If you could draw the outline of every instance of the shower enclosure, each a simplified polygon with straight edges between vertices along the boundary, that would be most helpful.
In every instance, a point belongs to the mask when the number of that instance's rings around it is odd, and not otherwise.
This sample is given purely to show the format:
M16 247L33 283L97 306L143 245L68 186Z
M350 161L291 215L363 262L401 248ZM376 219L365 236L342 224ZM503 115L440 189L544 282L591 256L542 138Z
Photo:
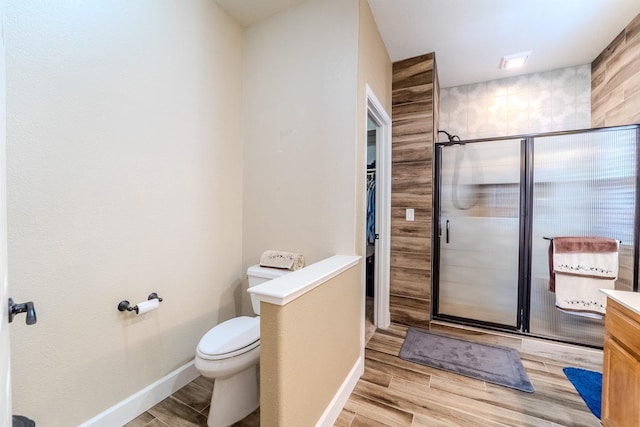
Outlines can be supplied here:
M619 271L615 287L621 290L637 290L638 252L636 235L638 230L638 146L640 129L637 125L581 131L531 135L524 137L436 143L435 167L433 278L433 318L515 332L589 346L603 346L604 321L565 313L555 309L555 294L548 289L549 274L548 253L550 239L556 236L598 236L620 240Z

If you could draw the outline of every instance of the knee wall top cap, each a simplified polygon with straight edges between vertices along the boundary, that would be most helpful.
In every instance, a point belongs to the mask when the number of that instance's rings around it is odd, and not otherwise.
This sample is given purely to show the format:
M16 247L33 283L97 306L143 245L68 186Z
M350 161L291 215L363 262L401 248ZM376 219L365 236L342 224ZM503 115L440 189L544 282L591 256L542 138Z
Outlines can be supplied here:
M221 323L210 330L201 338L197 350L201 353L209 355L220 355L236 351L253 343L260 339L260 321L259 317L240 316L240 317L230 319Z

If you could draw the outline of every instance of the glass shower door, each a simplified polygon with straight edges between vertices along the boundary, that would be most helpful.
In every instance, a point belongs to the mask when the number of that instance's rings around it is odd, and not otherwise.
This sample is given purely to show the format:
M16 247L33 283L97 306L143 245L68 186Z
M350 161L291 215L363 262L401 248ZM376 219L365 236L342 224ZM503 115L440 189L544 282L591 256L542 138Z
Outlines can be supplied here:
M636 128L612 128L584 133L536 137L534 142L533 181L533 202L530 323L530 332L536 335L596 346L602 346L604 334L604 320L585 317L559 311L555 306L555 294L549 289L548 238L560 236L597 236L620 240L618 278L615 284L615 289L633 291L634 263L637 164L637 153Z
M439 212L439 261L438 268L436 316L450 316L516 328L518 324L519 260L521 156L522 140L511 139L459 145L438 146L440 163Z

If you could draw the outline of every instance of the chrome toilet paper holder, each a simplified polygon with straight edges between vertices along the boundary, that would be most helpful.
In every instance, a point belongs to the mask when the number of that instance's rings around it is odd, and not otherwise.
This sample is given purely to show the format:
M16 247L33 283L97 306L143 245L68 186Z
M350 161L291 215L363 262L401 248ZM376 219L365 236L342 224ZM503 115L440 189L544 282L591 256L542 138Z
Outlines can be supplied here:
M125 311L135 311L137 315L138 313L138 305L131 306L129 301L125 300L122 300L118 305L118 310L122 312ZM156 299L160 302L164 301L163 300L162 298L157 295L158 294L154 292L150 294L149 293L148 300Z

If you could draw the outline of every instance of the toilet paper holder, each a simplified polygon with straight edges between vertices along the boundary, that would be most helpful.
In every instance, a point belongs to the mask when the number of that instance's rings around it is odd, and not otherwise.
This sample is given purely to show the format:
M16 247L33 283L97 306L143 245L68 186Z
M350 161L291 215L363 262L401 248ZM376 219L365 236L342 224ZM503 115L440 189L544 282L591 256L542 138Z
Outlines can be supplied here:
M138 313L138 305L132 306L131 306L129 301L125 300L122 300L118 305L118 310L122 312L125 311L135 311L137 315ZM162 303L163 299L157 295L158 294L154 292L150 294L149 293L148 300L158 299L157 300Z

